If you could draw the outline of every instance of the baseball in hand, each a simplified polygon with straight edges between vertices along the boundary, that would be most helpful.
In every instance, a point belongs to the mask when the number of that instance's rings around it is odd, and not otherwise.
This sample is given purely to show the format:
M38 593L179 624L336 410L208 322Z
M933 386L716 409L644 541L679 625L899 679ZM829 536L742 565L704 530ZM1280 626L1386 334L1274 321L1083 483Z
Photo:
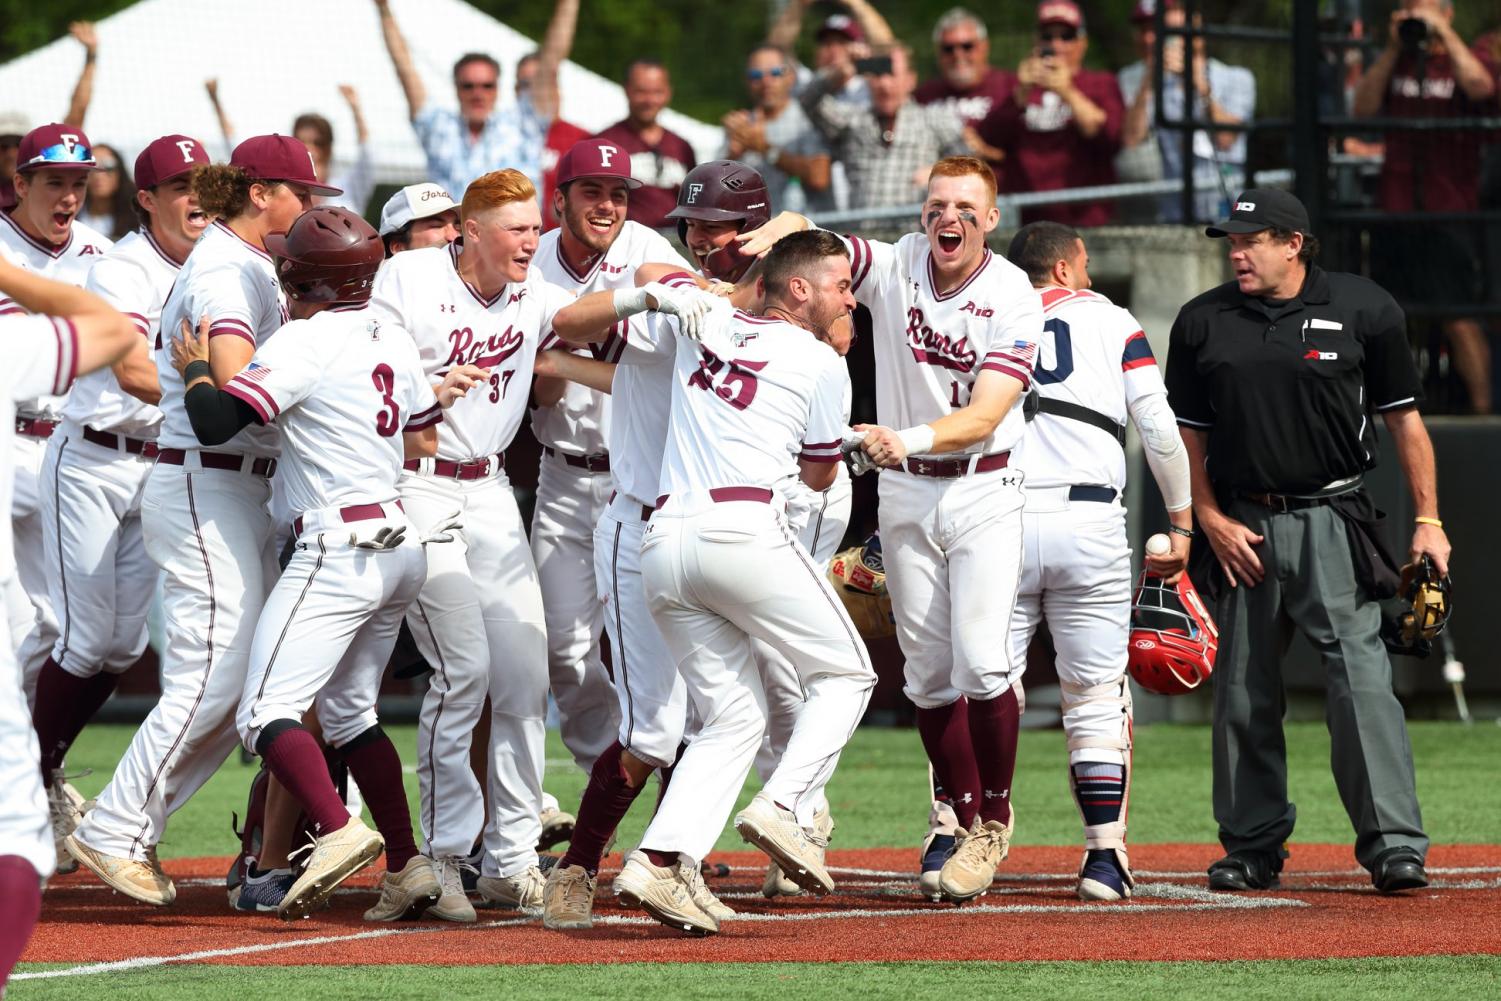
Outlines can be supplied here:
M1164 556L1171 553L1171 541L1167 535L1162 533L1158 533L1149 537L1145 543L1145 551L1148 555L1157 556Z

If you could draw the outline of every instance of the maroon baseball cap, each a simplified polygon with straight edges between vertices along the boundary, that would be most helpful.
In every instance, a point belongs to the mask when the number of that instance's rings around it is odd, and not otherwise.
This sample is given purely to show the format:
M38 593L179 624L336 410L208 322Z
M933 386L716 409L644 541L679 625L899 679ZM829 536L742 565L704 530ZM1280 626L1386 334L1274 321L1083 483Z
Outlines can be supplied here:
M1039 26L1049 24L1063 24L1077 29L1083 27L1083 15L1077 3L1072 0L1043 0L1037 7L1037 22Z
M92 145L80 128L58 123L51 123L34 128L24 136L19 145L16 169L21 172L40 169L70 169L93 170L97 166Z
M137 189L150 189L190 171L194 166L209 164L210 160L199 140L179 134L172 134L153 140L139 155L135 163L134 176Z
M821 36L832 33L841 35L852 42L861 42L865 40L864 33L856 20L845 14L835 14L828 17L819 28L815 37Z
M630 188L642 187L642 183L631 175L629 154L618 146L605 140L593 138L579 141L564 153L558 162L556 185L560 188L573 180L588 177L620 179Z
M1177 10L1180 6L1178 0L1137 0L1129 19L1136 23L1152 21L1156 10L1159 6L1165 10Z
M342 189L319 183L316 176L311 155L306 145L294 137L274 134L253 137L242 142L233 151L229 165L242 168L253 178L265 181L281 181L305 185L313 195L338 195L343 193Z

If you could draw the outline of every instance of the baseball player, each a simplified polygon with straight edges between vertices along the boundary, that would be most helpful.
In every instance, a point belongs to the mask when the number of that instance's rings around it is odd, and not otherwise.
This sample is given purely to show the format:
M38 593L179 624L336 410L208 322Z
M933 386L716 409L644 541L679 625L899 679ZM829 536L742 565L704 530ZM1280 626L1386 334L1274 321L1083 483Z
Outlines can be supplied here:
M55 123L34 128L22 138L17 155L15 179L17 205L0 213L0 257L38 274L82 287L92 266L111 246L111 240L76 220L84 202L89 172L96 167L92 145L81 129ZM62 400L54 395L17 401L13 454L15 469L11 508L17 573L11 577L6 595L7 613L27 691L34 692L38 670L58 638L56 615L50 600L49 580L53 576L44 557L40 499L40 476L47 440L55 429ZM15 302L0 296L0 316L25 312Z
M1126 466L1123 445L1127 418L1136 425L1170 517L1172 551L1145 557L1149 571L1173 579L1186 565L1192 528L1189 462L1160 374L1140 324L1127 312L1091 290L1086 247L1075 229L1052 221L1024 226L1013 238L1007 256L1040 291L1044 320L1034 372L1038 409L1014 455L1027 472L1022 580L1010 627L1013 662L1024 664L1028 645L1041 619L1047 619L1056 648L1071 786L1083 820L1086 852L1076 892L1084 900L1113 901L1129 897L1133 883L1125 846L1131 743L1131 702L1126 670L1132 576L1123 505Z
M132 322L97 297L71 285L50 281L0 256L0 293L15 313L0 320L0 336L8 347L7 362L0 370L0 506L8 502L12 476L12 453L9 442L16 401L66 393L74 378L119 362L139 337ZM0 797L0 994L39 917L42 882L54 872L55 850L50 840L47 801L35 765L40 753L26 706L18 666L8 640L8 623L0 618L0 780L6 793ZM0 527L0 576L7 584L14 575L9 527Z
M1010 450L1019 442L1023 426L1022 395L1028 389L1042 320L1039 296L1018 268L990 254L984 239L998 223L993 172L974 157L949 157L933 165L920 221L923 231L889 244L850 237L855 297L873 312L879 426L867 427L859 449L884 471L880 481L880 525L887 579L905 665L906 692L917 707L918 727L938 782L950 796L965 834L941 869L940 892L961 903L985 892L1007 851L1014 823L1010 798L1020 710L1014 689L1025 665L1013 661L1007 636L1021 569L1022 471L1010 467ZM743 253L760 253L781 234L770 225L744 242Z
M794 463L812 490L823 490L833 483L846 424L841 411L847 374L839 356L816 336L853 307L849 258L839 239L825 232L790 236L774 247L763 265L764 313L757 317L715 300L730 320L702 345L682 336L676 340L671 416L659 497L639 554L649 604L703 725L684 751L639 851L632 852L615 884L620 898L672 926L704 935L718 931L720 921L694 900L693 874L721 831L766 730L766 698L751 639L767 642L795 664L807 697L778 766L754 801L734 819L741 836L763 850L800 886L824 894L834 887L814 843L814 811L840 752L861 718L875 679L863 643L826 579L787 528L775 487Z
M141 336L129 355L114 367L81 377L63 407L60 426L49 440L42 473L41 524L52 606L58 619L58 639L38 673L33 711L61 869L70 870L78 865L61 845L81 819L62 779L63 759L77 736L114 690L119 676L139 658L147 642L146 616L158 572L145 552L140 521L140 497L153 461L161 413L151 402L160 396L149 347L162 305L182 265L208 222L188 184L188 172L209 160L196 139L169 134L150 143L136 160L137 204L143 224L97 261L88 274L87 287L133 320Z
M547 678L546 633L536 571L504 465L504 450L513 440L526 405L538 343L550 333L554 313L573 298L531 270L541 226L535 189L522 173L508 168L485 175L468 186L461 204L462 236L451 245L404 252L389 259L377 278L373 302L413 334L430 380L463 363L490 369L488 385L470 395L444 417L435 458L407 460L399 488L408 518L424 534L457 515L465 526L453 543L430 552L427 581L408 615L421 654L434 670L420 716L418 770L425 852L438 862L443 893L428 915L473 922L475 912L463 894L461 868L483 829L485 851L477 888L486 901L502 907L541 909L543 880L538 865ZM470 742L488 692L491 705L489 816L468 759Z
M219 446L204 449L194 432L183 402L184 383L170 362L170 333L209 318L209 363L217 386L244 370L257 348L285 322L285 306L265 242L267 234L286 231L316 193L338 193L316 183L307 147L289 136L258 136L240 143L227 166L196 167L190 181L204 213L217 218L196 244L162 308L155 348L163 417L157 458L142 497L142 528L148 554L162 571L166 641L162 654L163 694L139 729L96 805L66 842L69 851L112 888L142 902L165 906L176 896L154 853L168 816L207 780L237 743L233 717L244 683L254 626L276 569L271 543L270 484L279 444L275 428L247 427Z
M437 184L425 182L402 187L390 197L382 208L379 230L388 256L405 251L447 244L458 235L458 206L447 191Z
M401 326L378 317L367 302L385 251L378 234L357 215L337 207L317 207L302 215L287 233L265 238L294 319L257 350L252 364L217 390L213 384L207 346L188 326L173 346L173 362L186 384L186 408L196 435L207 446L223 444L248 427L276 422L282 431L280 483L293 517L294 552L257 622L236 725L244 745L263 756L275 776L299 801L318 833L307 867L286 892L276 910L285 920L307 916L344 880L385 848L388 867L377 904L365 913L366 920L392 920L421 911L440 897L432 861L416 853L398 753L376 718L375 698L403 616L425 581L427 568L421 540L405 538L411 527L396 494L403 459L435 454L441 411L414 344ZM314 702L324 738L343 759L364 792L379 835L351 816L330 778L322 747L300 721ZM478 382L455 369L444 384L445 402Z
M553 695L558 705L562 738L579 767L588 772L617 733L621 717L615 692L601 659L599 638L604 624L604 610L595 581L594 531L610 494L610 395L576 381L568 383L559 402L532 410L532 430L543 450L531 536L547 625L549 672ZM608 141L589 139L575 144L560 158L554 207L563 225L541 237L536 259L542 278L578 295L609 289L634 289L637 266L651 261L682 271L689 266L661 235L626 218L630 190L641 184L630 176L630 155ZM601 343L573 349L597 362L616 363L628 339L625 320ZM613 375L613 364L596 366L607 390Z

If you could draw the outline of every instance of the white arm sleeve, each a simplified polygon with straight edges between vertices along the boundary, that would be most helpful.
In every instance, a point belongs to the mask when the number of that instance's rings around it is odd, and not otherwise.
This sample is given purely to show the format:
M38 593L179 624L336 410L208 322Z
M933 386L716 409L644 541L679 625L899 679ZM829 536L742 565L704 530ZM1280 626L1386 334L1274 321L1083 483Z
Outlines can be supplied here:
M1187 452L1165 393L1150 393L1138 397L1128 404L1129 413L1141 436L1145 449L1146 458L1169 512L1181 511L1191 505L1190 467Z

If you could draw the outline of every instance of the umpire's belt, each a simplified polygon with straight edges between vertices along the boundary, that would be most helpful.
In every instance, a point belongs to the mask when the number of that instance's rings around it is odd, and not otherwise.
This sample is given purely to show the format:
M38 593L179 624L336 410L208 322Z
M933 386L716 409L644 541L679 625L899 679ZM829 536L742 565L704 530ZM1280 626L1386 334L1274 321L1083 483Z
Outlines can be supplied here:
M585 469L590 472L598 473L610 471L609 453L598 453L581 456L559 451L549 446L543 446L544 453L550 457L561 458L568 466Z
M374 503L354 505L342 508L327 508L310 511L296 517L292 524L292 533L294 538L302 535L305 527L315 531L324 531L329 525L380 519L396 520L405 516L401 500L385 504Z
M498 473L504 469L504 453L497 453L491 456L459 462L427 458L406 460L403 464L403 469L425 475L435 476L467 481L487 478Z
M1009 451L980 456L979 458L945 459L907 458L900 469L910 474L938 478L955 478L975 473L988 472L1005 468L1009 462Z
M149 459L157 458L159 449L156 441L144 439L98 430L85 425L82 430L83 439L93 444Z
M50 437L57 425L57 421L40 418L28 417L16 417L15 422L15 430L16 434L26 437L45 439Z
M253 456L239 453L216 452L199 449L186 450L175 448L160 448L157 455L157 462L180 466L190 466L196 464L189 456L196 456L196 463L201 468L238 472L247 472L256 476L270 478L278 466L275 458Z
M1362 488L1362 479L1359 475L1332 483L1316 494L1310 495L1287 495L1268 493L1236 492L1235 496L1239 499L1280 513L1329 505L1336 498Z

